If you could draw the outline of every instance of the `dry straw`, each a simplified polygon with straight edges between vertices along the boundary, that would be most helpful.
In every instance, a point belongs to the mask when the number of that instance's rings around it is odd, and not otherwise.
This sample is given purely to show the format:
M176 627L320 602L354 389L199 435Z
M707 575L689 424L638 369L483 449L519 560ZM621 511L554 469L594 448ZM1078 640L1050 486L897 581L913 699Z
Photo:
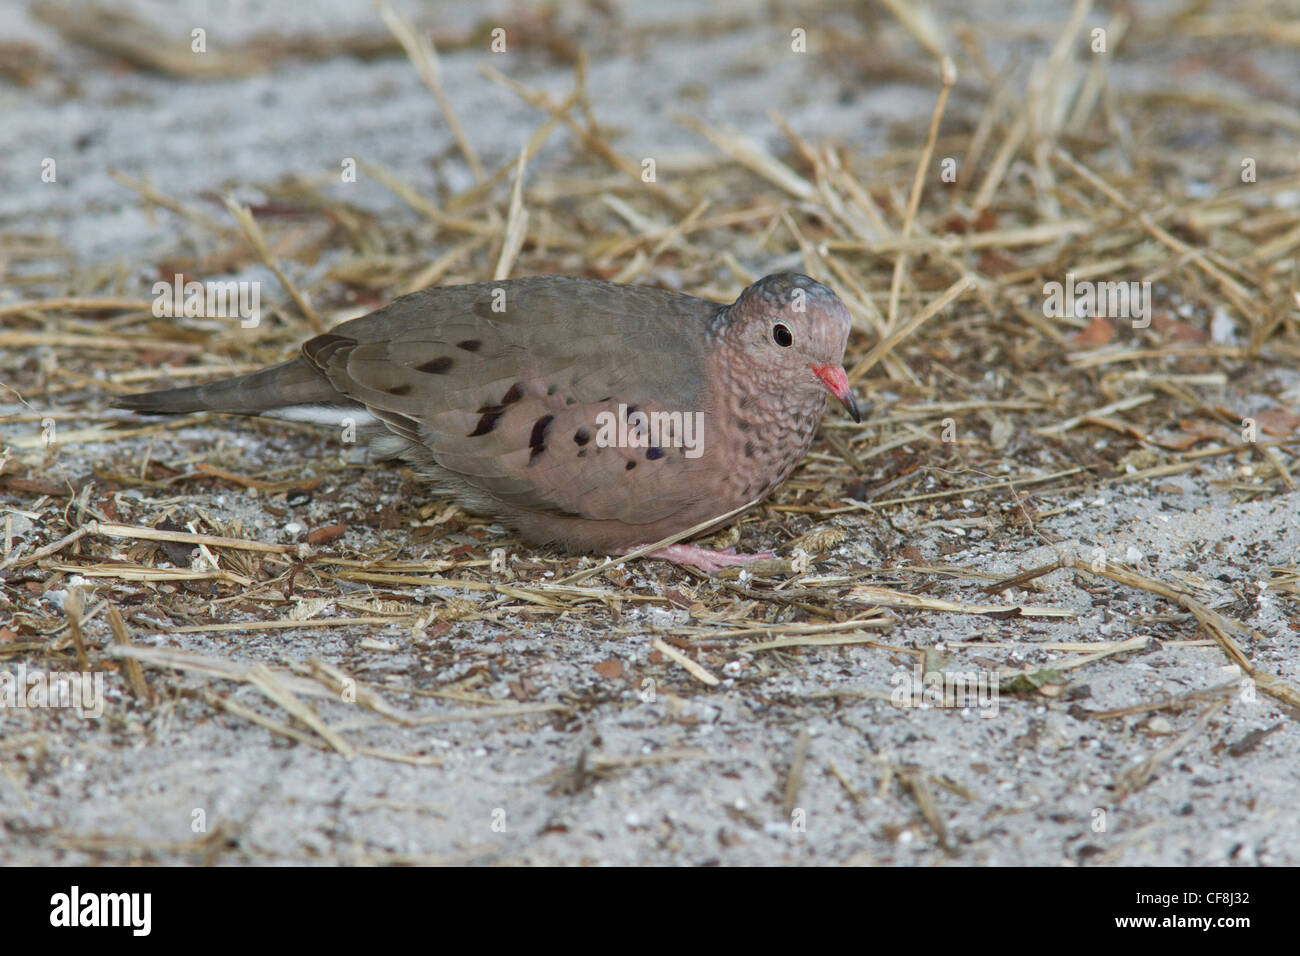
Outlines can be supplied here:
M116 178L145 204L203 231L206 252L176 248L172 262L187 275L260 263L274 271L291 305L252 335L213 323L159 322L110 275L73 269L69 294L0 307L5 379L34 407L80 398L82 424L45 441L38 409L7 422L0 493L41 530L0 558L11 641L0 641L0 658L31 655L53 664L117 668L138 707L178 688L280 736L337 753L429 764L436 759L372 746L340 716L342 692L380 723L549 719L572 709L556 701L502 706L457 684L434 692L469 709L420 717L321 659L304 672L147 646L149 635L312 629L383 635L383 647L479 622L507 634L537 626L615 628L622 608L643 602L687 610L691 624L655 628L643 647L666 658L656 673L682 693L716 693L728 662L798 664L800 654L917 653L889 643L898 618L1068 616L1053 600L1054 583L1069 577L1144 594L1186 616L1159 638L1172 648L1213 643L1261 691L1300 713L1300 691L1251 654L1263 637L1171 575L1072 558L993 580L966 562L863 567L856 540L864 514L880 529L897 522L1043 540L1034 495L1084 499L1108 488L1160 482L1222 458L1250 469L1227 489L1243 503L1295 488L1296 419L1279 410L1253 442L1240 435L1244 412L1223 388L1258 364L1300 361L1299 216L1292 107L1219 95L1121 90L1106 58L1081 59L1088 2L1081 2L1025 85L953 67L958 58L943 30L898 1L886 4L933 63L933 111L905 146L872 157L805 140L774 112L784 149L696 117L680 121L699 136L699 155L662 161L654 183L595 119L579 54L571 93L556 98L487 67L486 78L537 112L539 122L518 151L491 170L479 157L447 94L433 43L378 0L390 36L354 37L355 49L406 51L476 182L461 194L435 198L363 157L358 169L404 201L414 215L377 220L330 197L319 178L259 185L268 197L316 213L291 229L231 201L232 225L125 175ZM323 544L279 543L204 514L213 489L274 499L311 484L362 480L321 443L317 462L246 473L219 449L191 446L185 461L172 433L186 422L131 423L103 410L103 396L168 377L187 380L280 361L305 337L356 310L338 294L344 279L367 304L437 283L560 271L653 282L672 269L686 290L728 299L770 263L796 264L831 285L850 307L857 328L846 364L863 395L890 395L861 426L829 414L809 461L773 499L740 519L741 546L776 548L778 561L710 579L640 560L656 545L598 563L529 549L442 502L406 511L397 529ZM1043 313L1044 285L1071 271L1082 277L1156 281L1162 303L1149 330ZM1187 152L1169 148L1192 119L1189 106L1242 138L1223 149L1292 157L1255 185L1222 179L1208 196L1179 188L1204 174ZM185 74L198 62L98 11L43 2L37 12L69 37L149 69ZM1210 16L1190 11L1174 19L1110 20L1112 44L1230 32L1278 45L1300 46L1296 33L1258 15ZM1186 730L1117 783L1131 793L1208 726L1222 702L1188 694L1093 714L1099 720L1157 709L1201 708ZM1145 635L1114 642L983 642L979 647L1048 652L1062 673L1124 658L1152 640ZM947 843L931 777L884 761L888 779L903 781L940 843ZM284 39L274 48L202 61L217 75L241 75L275 55L303 55L303 46ZM82 493L61 467L59 446L99 445L99 472ZM1295 565L1255 570L1294 616L1300 575ZM135 485L150 492L129 520L105 513L113 489ZM791 807L816 752L799 740L783 796ZM87 597L57 613L40 596L76 578ZM567 161L543 170L534 160L562 129L569 134ZM8 238L1 252L60 259L44 240ZM37 348L59 356L37 376L14 359ZM325 255L331 270L307 289L293 279ZM1116 138L1122 111L1144 116L1141 136ZM1240 331L1234 341L1215 341L1213 321L1226 313ZM940 160L962 158L955 183L938 178ZM503 572L490 566L495 546L516 552ZM1097 455L1098 434L1132 457ZM416 540L429 545L437 560L411 560ZM305 588L319 604L295 618ZM246 424L285 437L294 426ZM1015 589L1036 589L1032 604L1007 595ZM1010 668L1004 677L1035 677L1034 668ZM421 691L387 689L418 704Z

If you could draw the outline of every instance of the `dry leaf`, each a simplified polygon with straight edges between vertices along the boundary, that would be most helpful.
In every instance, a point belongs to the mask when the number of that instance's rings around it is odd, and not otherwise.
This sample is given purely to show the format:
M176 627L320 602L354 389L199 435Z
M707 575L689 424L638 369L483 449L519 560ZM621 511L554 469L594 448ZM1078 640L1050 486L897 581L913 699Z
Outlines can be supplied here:
M1300 432L1300 415L1283 408L1273 408L1261 412L1254 416L1261 429L1268 434L1277 437L1289 437Z
M1110 322L1104 318L1098 317L1093 317L1085 328L1071 338L1071 343L1084 348L1096 348L1104 346L1110 343L1114 334L1114 329Z
M615 658L611 658L595 665L594 669L599 676L608 680L616 679L623 675L624 668L622 662Z

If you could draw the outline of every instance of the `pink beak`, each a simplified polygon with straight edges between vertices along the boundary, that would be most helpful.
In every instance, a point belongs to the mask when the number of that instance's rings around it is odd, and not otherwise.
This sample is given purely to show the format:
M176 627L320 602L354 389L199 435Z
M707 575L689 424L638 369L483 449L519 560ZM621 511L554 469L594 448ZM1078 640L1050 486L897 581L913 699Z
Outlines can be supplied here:
M844 406L855 422L861 422L860 412L854 396L850 388L846 372L843 367L836 365L815 366L810 363L810 367L830 393Z

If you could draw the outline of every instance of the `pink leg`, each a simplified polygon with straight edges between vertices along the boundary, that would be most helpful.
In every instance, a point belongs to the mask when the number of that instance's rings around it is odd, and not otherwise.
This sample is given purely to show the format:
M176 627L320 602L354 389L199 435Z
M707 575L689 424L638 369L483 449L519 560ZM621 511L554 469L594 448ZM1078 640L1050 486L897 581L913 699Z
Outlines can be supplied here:
M746 565L755 561L775 557L772 552L761 552L753 554L736 554L734 548L717 551L692 545L676 544L652 552L644 557L663 560L697 569L711 574L725 567ZM622 554L635 549L623 549Z

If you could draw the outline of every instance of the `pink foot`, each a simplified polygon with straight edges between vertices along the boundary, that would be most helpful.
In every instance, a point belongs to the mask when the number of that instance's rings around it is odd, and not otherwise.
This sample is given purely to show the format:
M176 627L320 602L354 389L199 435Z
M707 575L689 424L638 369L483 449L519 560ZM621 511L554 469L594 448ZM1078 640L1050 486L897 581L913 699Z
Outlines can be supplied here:
M734 547L718 551L692 545L678 544L662 548L645 555L645 557L664 560L712 574L726 567L746 565L759 560L773 558L774 554L770 552L762 552L751 554L736 554Z

